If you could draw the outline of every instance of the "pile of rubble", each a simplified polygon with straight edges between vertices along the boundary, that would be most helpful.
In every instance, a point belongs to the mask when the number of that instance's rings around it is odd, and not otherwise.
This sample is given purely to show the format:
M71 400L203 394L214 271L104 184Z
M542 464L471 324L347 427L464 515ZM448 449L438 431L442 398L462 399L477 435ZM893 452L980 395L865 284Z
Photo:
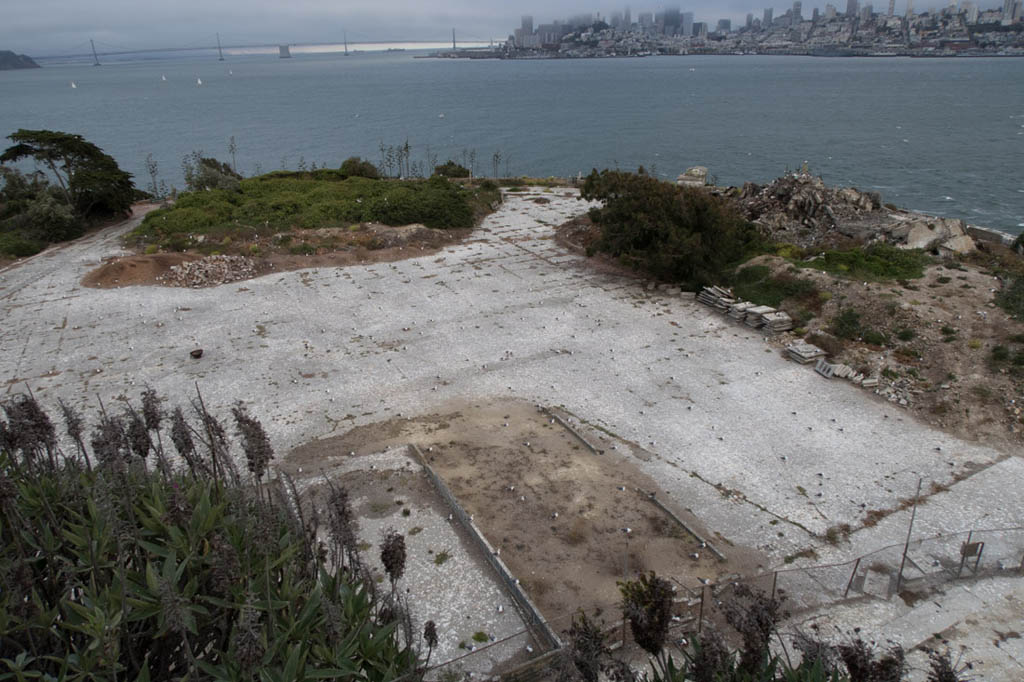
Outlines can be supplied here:
M168 273L158 278L162 283L169 286L199 288L218 285L256 277L256 263L253 259L242 256L216 255L192 261L188 261L172 267Z
M798 241L807 241L809 237L806 233L810 229L812 240L816 234L839 230L849 222L862 222L866 217L882 218L881 199L877 193L867 193L851 188L828 188L821 178L805 172L786 174L763 186L747 182L739 192L737 199L741 211L746 218L760 225L774 235L781 233L791 241L791 233L799 233L792 236L803 237Z
M946 256L974 251L975 243L963 220L947 219L883 208L880 196L874 192L862 192L854 188L828 188L821 178L806 172L786 174L766 185L747 183L729 194L742 215L758 225L774 239L807 248L842 246L844 242L867 243L883 240L901 248L935 250Z

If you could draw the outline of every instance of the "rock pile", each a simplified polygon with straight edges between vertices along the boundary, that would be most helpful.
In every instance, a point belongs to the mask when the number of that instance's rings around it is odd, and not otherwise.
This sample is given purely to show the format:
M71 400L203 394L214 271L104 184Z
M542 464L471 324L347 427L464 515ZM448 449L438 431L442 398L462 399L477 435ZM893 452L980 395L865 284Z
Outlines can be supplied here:
M748 219L761 225L773 233L791 231L802 228L818 232L825 232L838 229L844 223L863 220L866 214L881 211L881 199L877 193L865 193L853 188L828 188L821 178L804 172L785 175L764 186L746 182L737 198L741 211Z
M239 280L250 279L256 275L256 264L253 259L242 256L217 255L183 263L173 266L167 274L158 278L163 284L170 286L196 288L214 286Z

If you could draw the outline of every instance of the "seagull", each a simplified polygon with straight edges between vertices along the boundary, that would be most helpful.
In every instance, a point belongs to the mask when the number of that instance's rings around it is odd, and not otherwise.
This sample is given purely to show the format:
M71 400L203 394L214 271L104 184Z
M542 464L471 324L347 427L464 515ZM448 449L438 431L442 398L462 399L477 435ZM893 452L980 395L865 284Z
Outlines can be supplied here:
M499 605L497 608L497 613L502 613L504 612L504 608L503 605Z
M691 559L697 560L700 556L700 554L696 552L694 552L689 555Z
M698 577L698 581L703 585L708 585L712 582L709 579L703 578Z

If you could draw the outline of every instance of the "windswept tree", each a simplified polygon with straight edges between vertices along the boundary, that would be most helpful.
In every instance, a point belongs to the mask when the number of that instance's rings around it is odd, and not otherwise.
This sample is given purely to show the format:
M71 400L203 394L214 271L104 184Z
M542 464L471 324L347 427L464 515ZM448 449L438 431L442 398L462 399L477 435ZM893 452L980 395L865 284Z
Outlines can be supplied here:
M134 188L131 174L120 169L114 159L79 135L56 131L20 129L8 137L14 144L0 154L0 163L10 163L29 158L48 169L55 179L66 202L83 219L102 218L126 214L134 200Z

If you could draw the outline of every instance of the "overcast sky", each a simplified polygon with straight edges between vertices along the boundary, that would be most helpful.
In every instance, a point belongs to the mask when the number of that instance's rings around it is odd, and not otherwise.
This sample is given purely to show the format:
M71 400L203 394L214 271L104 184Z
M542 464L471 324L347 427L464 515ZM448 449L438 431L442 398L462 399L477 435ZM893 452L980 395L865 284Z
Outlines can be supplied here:
M467 40L503 39L516 27L522 14L532 14L537 24L579 13L609 13L627 6L572 0L524 0L520 3L495 0L1 0L0 5L0 48L32 55L64 54L79 51L92 37L105 48L208 46L219 31L225 44L341 42L343 30L351 41L412 40L449 40L452 27ZM723 17L741 21L749 11L759 17L765 6L773 6L778 16L792 4L753 0L697 0L674 2L629 3L634 19L639 11L658 11L669 5L694 12L697 21L715 22ZM915 11L947 5L945 0L915 0ZM825 2L803 1L804 16L809 16L815 5L823 9ZM886 11L889 0L875 0L875 11ZM981 0L978 5L985 8L1003 4L998 0ZM896 13L903 13L906 0L896 0ZM832 0L842 12L847 0Z

